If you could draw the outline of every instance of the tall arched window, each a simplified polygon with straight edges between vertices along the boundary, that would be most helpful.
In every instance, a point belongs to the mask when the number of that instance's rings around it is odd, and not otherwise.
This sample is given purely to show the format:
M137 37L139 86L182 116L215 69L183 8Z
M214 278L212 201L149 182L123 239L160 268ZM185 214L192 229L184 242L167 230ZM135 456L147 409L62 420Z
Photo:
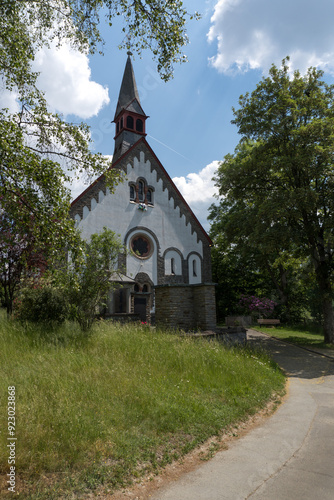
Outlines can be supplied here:
M194 259L192 263L193 271L193 276L196 277L197 277L197 261Z
M147 203L152 205L153 203L153 194L151 189L148 189L146 195Z
M127 116L126 123L127 128L133 129L134 127L134 120L132 116Z
M139 181L138 184L138 198L140 202L144 202L145 197L144 188L144 183L143 181Z
M135 200L135 189L134 185L130 185L130 200L133 201Z

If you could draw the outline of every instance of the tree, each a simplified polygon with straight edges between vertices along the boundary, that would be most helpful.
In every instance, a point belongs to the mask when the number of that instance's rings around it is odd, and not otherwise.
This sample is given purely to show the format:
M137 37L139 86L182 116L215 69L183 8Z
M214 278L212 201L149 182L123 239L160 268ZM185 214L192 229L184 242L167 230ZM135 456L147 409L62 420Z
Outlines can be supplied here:
M26 214L24 203L19 198L18 200L14 197L11 203L2 204L2 208L0 208L0 284L3 294L3 304L6 309L8 314L12 314L14 299L18 291L22 279L32 276L36 279L39 276L45 271L47 257L50 252L50 246L45 243L42 248L38 232L36 228L35 220L33 214Z
M221 267L221 263L228 263L228 268L221 271L220 279L214 278L220 283L226 281L226 272L231 274L231 279L228 287L224 286L223 293L231 293L231 286L234 291L234 308L237 304L241 294L273 297L278 306L274 312L284 321L296 322L301 320L306 307L302 304L305 298L305 287L302 278L306 264L305 259L297 255L297 249L293 246L287 230L281 231L277 220L272 220L267 211L259 210L257 206L250 205L244 197L237 201L226 197L217 205L211 206L209 218L212 222L210 233L215 244L213 254Z
M227 155L218 170L217 181L221 195L225 197L230 206L230 212L240 205L253 212L252 225L247 232L252 235L250 241L252 246L269 248L269 242L281 250L285 249L294 252L299 256L308 257L312 263L315 278L321 298L325 341L334 344L333 279L333 259L334 199L333 195L334 177L334 87L322 81L323 72L310 68L304 77L297 70L290 78L288 60L284 60L281 69L273 65L267 78L263 78L252 93L240 97L238 110L233 109L235 119L231 122L237 125L242 138L233 155Z
M43 94L37 86L37 76L31 65L39 48L55 40L59 45L66 41L85 53L93 53L104 44L99 31L100 15L104 15L110 26L115 17L124 16L124 39L121 45L131 47L138 52L149 47L157 61L159 73L165 81L172 76L174 62L185 60L181 50L187 41L185 26L187 15L180 0L162 3L158 0L55 0L46 2L39 0L2 0L0 4L0 81L3 89L14 93L21 110L12 114L6 109L0 110L0 208L7 211L6 217L15 221L16 238L24 233L27 219L33 217L34 242L39 247L46 245L58 247L76 241L73 223L68 219L69 203L69 192L65 190L64 183L74 175L85 173L91 178L104 174L110 191L121 179L120 173L111 168L111 162L99 154L93 154L90 150L90 138L87 126L68 123L56 114L49 113ZM10 201L18 200L24 210L24 217L19 216ZM0 268L0 273L4 274L4 268Z
M76 253L72 254L65 270L56 272L56 285L61 284L67 295L69 304L72 309L72 314L79 324L82 330L86 331L91 327L96 316L98 307L101 306L107 295L113 289L112 276L118 267L119 255L125 251L120 241L111 230L104 228L102 233L92 235L90 241L81 241L81 247L76 247Z

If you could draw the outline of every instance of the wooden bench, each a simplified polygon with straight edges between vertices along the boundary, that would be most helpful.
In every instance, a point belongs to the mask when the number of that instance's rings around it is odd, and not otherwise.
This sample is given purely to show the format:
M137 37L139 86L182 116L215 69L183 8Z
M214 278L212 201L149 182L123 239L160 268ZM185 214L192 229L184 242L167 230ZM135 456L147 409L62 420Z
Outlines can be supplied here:
M280 324L280 320L278 319L259 319L258 318L257 323L264 326L269 325L278 325Z

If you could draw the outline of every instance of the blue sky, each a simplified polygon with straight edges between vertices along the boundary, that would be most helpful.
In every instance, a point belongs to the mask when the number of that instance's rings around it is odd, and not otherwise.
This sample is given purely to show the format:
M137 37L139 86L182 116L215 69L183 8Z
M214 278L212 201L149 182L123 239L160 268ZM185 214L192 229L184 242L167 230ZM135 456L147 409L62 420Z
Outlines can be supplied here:
M239 140L235 126L231 124L233 106L237 107L240 94L253 90L273 62L278 65L285 56L290 55L292 69L299 69L303 72L311 65L323 68L327 82L333 84L334 66L334 31L332 25L334 14L334 1L327 0L184 0L184 6L191 12L198 10L202 15L202 20L188 22L189 45L184 48L190 62L176 67L173 81L165 83L159 79L151 53L147 51L141 57L134 55L133 64L143 109L150 117L147 122L147 140L204 226L208 230L207 209L214 199L215 188L211 179L219 162L228 153L233 151ZM101 27L106 42L104 58L98 55L90 57L76 53L68 47L44 49L36 57L35 68L41 73L40 82L52 109L63 114L70 121L86 121L91 127L95 151L108 155L113 153L114 125L110 123L113 119L127 53L116 48L123 36L117 21L112 28ZM78 183L73 189L73 196L78 195L85 186Z

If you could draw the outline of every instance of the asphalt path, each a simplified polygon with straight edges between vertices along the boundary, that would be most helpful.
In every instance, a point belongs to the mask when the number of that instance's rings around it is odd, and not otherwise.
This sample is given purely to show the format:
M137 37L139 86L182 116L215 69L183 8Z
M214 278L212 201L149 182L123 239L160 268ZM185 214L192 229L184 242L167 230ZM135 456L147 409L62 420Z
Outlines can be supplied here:
M263 423L238 440L230 442L229 449L216 454L213 459L150 495L150 500L334 500L334 353L309 351L271 338L252 330L248 330L248 343L266 350L289 376L288 395L275 413Z

